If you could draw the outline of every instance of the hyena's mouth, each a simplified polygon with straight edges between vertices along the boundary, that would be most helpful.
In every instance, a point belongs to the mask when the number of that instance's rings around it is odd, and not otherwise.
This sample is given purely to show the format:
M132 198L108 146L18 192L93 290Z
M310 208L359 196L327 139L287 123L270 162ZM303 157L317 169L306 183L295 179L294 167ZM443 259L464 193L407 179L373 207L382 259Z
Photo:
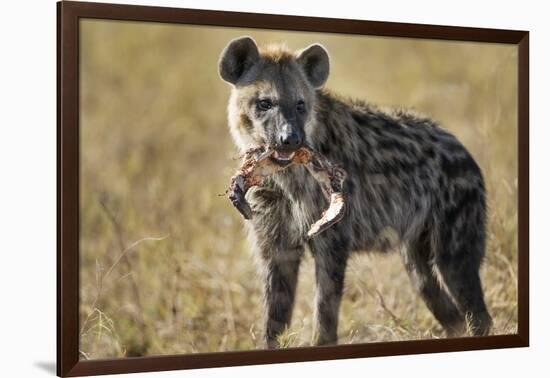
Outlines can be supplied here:
M295 152L290 152L274 151L272 155L271 154L271 159L276 163L282 166L285 166L291 163L295 155Z
M321 218L312 225L307 233L307 239L314 237L342 219L345 209L343 192L343 183L346 177L346 171L310 149L303 147L293 152L285 153L277 152L269 148L260 147L250 149L245 152L244 160L242 166L232 178L230 186L227 192L229 199L245 219L252 219L253 213L252 209L244 197L251 187L263 185L265 179L275 173L283 170L292 165L303 165L319 184L323 193L330 202L328 210L324 211ZM284 166L278 162L285 162Z

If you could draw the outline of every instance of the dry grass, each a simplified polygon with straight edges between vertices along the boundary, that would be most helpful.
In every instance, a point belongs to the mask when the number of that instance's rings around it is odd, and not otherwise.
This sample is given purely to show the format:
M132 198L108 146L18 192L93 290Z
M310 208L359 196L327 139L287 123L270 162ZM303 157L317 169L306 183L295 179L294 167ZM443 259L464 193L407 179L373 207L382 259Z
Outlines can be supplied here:
M261 286L245 243L240 216L219 193L223 192L237 163L227 128L225 108L229 90L216 74L217 55L230 38L245 34L253 35L259 42L283 41L293 48L300 48L314 42L322 42L332 54L332 72L328 86L341 94L363 98L382 105L411 107L440 121L466 144L481 165L488 185L490 214L488 254L482 272L488 305L496 323L495 334L514 333L517 327L517 281L516 48L497 45L245 30L86 20L82 22L81 79L81 358L94 358L241 350L260 347ZM397 255L373 255L356 256L349 265L339 331L341 343L350 343L442 337L441 329L411 288ZM287 346L308 345L311 337L314 270L309 256L302 266L293 324L281 340Z

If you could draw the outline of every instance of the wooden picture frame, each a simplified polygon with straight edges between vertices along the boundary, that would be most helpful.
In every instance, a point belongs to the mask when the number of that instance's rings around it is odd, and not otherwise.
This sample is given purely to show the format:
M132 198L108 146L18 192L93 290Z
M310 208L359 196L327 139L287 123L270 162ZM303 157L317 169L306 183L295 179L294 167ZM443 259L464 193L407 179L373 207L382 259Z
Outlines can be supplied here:
M352 20L182 9L64 1L57 3L58 30L57 73L58 82L57 103L58 130L57 135L57 244L57 375L62 376L75 376L259 364L444 352L498 348L525 347L529 345L529 32L519 31ZM178 355L83 361L79 359L79 179L80 175L79 158L79 21L84 18L220 26L240 27L369 35L378 36L485 42L512 44L518 46L518 252L518 333L511 335L439 339L283 349Z

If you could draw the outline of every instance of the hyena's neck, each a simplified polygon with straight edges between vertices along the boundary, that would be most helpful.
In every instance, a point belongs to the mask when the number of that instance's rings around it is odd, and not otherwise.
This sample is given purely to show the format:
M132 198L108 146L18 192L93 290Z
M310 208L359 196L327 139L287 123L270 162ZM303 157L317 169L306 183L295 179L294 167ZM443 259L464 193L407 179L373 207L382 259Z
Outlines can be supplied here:
M326 157L338 163L343 163L343 159L348 160L356 155L356 150L366 146L358 140L359 136L358 124L357 120L358 114L364 114L373 111L367 103L361 103L343 99L326 90L318 90L316 96L316 102L314 120L309 127L306 128L306 138L310 147Z

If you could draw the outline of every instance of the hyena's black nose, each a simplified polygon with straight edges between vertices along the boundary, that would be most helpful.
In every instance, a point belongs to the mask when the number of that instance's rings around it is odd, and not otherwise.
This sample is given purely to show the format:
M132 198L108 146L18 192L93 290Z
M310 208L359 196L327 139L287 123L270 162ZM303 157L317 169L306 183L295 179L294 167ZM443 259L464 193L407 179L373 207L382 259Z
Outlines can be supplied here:
M299 133L295 132L291 132L289 133L282 133L279 137L280 148L284 150L296 150L302 147L303 142L303 138Z

